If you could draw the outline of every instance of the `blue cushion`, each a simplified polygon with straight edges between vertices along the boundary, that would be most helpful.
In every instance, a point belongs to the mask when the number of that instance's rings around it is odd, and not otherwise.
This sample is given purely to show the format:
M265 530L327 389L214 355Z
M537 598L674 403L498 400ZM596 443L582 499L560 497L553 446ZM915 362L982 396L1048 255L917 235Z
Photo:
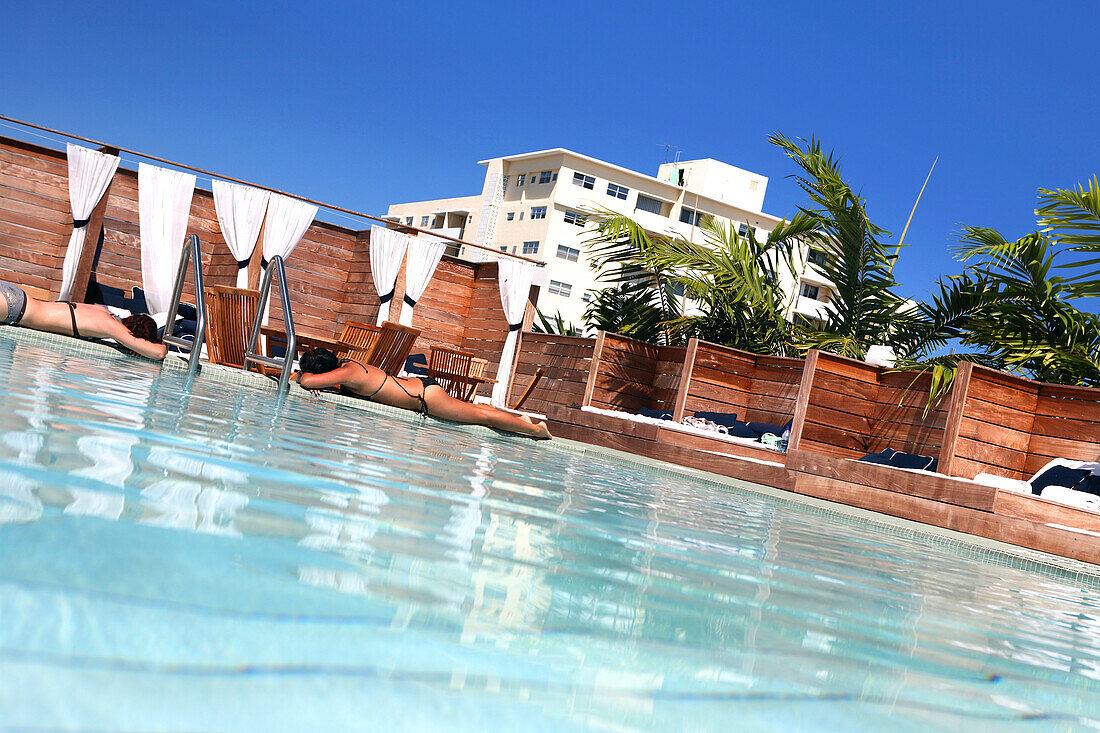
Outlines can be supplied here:
M144 291L140 288L134 286L133 291L133 297L124 300L124 307L132 313L148 313L149 311Z
M728 430L728 435L736 437L748 438L754 440L759 440L759 435L747 425L749 424L739 421L734 421L731 425L726 426Z
M720 425L728 427L738 423L736 413L713 412L707 411L697 411L693 414L696 418L705 419Z
M766 433L770 433L780 437L785 430L789 429L793 421L788 421L787 425L781 426L760 422L749 422L745 424L755 433L757 437L761 437Z
M888 459L888 465L899 468L935 471L939 463L936 458L901 452L896 452Z
M1088 475L1072 487L1074 490L1096 495L1100 497L1100 476L1096 475Z
M859 461L884 465L889 465L890 459L896 452L894 449L887 448L880 452L868 454L859 459Z
M639 408L638 415L665 420L672 420L673 416L672 412L667 410L643 408Z
M197 311L194 305L181 302L178 307L177 316L184 319L193 321L197 320Z
M1086 469L1071 468L1064 466L1053 466L1031 480L1032 494L1039 495L1045 487L1053 485L1072 488L1077 484L1090 475L1090 471Z
M427 376L428 374L427 366L428 364L426 355L422 353L412 354L405 359L404 371L410 375Z

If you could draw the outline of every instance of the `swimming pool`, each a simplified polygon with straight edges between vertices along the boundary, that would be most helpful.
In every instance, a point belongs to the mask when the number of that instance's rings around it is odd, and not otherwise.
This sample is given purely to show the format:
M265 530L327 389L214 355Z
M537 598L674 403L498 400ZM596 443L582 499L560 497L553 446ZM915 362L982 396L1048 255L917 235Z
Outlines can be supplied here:
M190 385L180 369L102 353L97 347L3 329L0 343L0 728L124 730L602 729L623 730L786 730L1100 727L1100 585L1094 579L922 532L884 530L861 519L736 484L622 460L614 455L461 428L374 406L362 409L294 395L278 401L272 389L202 377Z

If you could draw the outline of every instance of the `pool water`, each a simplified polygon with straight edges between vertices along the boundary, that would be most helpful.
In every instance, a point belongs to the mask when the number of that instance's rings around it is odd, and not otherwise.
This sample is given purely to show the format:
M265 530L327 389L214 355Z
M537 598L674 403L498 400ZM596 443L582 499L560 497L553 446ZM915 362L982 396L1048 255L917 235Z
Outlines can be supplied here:
M47 343L4 329L0 342L0 729L35 730L855 730L1100 728L1100 586L1095 579L1048 570L923 533L885 531L871 523L751 489L624 461L604 452L572 450L372 407L359 409L303 396L276 399L274 387L227 384L205 375L190 383L181 369L102 353L81 343Z

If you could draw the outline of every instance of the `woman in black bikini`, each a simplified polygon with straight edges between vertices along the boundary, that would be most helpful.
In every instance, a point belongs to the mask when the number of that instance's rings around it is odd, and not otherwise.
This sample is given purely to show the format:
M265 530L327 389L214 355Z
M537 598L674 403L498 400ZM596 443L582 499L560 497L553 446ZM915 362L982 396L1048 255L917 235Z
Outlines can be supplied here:
M507 412L488 405L473 404L453 398L430 377L400 378L389 376L380 369L353 361L340 362L332 351L318 347L302 355L299 363L302 370L297 379L302 387L312 390L342 386L370 400L395 407L417 411L439 418L463 423L476 424L540 439L552 438L545 422L534 423L528 417Z
M95 305L40 301L28 296L19 286L0 280L0 324L21 326L37 330L81 337L112 339L128 349L147 358L161 360L167 353L166 347L158 341L156 324L147 314L134 315L120 321L112 315L102 306Z

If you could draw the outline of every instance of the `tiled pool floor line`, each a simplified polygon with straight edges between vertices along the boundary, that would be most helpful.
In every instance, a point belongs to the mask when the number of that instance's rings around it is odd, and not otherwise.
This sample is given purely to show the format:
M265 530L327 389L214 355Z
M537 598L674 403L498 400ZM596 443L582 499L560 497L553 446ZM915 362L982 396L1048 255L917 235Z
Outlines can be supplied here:
M814 514L844 518L893 536L920 538L952 548L960 554L996 564L1038 572L1100 589L1100 568L1090 564L1014 545L790 492L764 485L735 480L716 474L651 459L634 454L559 438L539 443L541 450L573 452L598 455L625 465L643 465L654 471L726 489L768 496L774 501L795 506ZM68 336L9 327L0 331L0 336L26 344L56 346L78 356L96 356L117 355L116 349L102 343L74 339ZM315 399L370 413L416 421L428 419L412 412L331 392L313 395L293 382L285 399ZM278 386L273 378L229 367L203 362L195 379L267 389L277 396ZM162 364L165 369L187 371L184 355L171 353ZM492 432L489 428L455 424L454 430Z

